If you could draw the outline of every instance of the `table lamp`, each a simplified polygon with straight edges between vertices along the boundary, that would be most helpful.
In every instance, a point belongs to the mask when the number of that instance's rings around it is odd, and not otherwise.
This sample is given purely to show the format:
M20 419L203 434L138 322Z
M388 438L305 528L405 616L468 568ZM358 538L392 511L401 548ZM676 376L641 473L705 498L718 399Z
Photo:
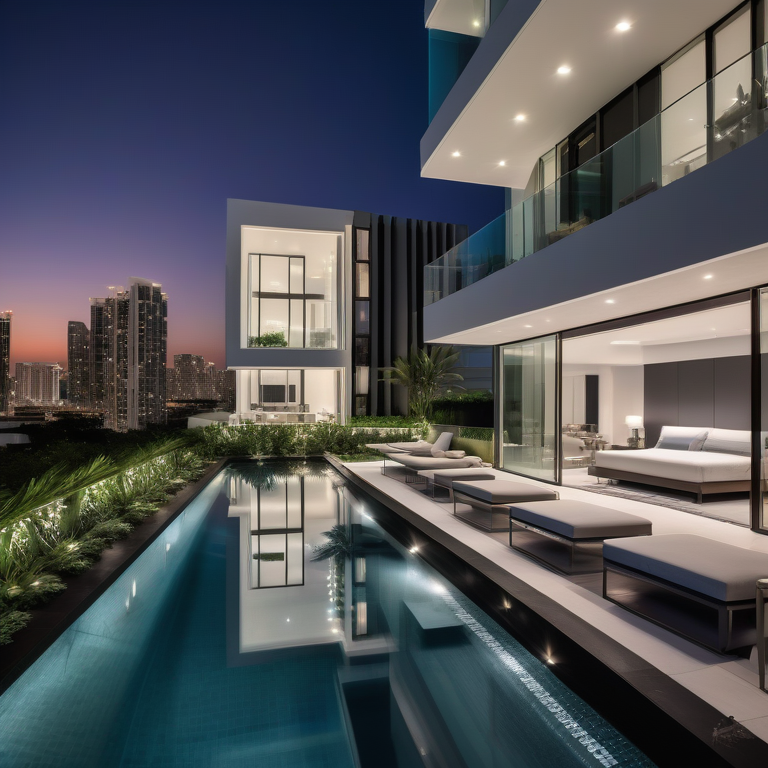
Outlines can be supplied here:
M629 415L625 417L625 423L631 430L631 436L627 442L628 446L635 448L641 448L641 439L639 435L639 431L643 426L643 417L638 415Z

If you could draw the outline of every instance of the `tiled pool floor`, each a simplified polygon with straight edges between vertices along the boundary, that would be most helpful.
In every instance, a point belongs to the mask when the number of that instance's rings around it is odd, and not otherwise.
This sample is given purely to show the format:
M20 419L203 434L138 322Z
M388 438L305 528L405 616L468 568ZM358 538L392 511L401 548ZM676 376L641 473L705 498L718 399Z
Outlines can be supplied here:
M768 743L768 695L759 689L755 651L749 660L715 654L624 610L600 596L600 575L570 578L559 575L509 548L507 533L487 534L455 518L452 514L452 505L435 502L415 489L381 474L382 462L348 463L347 468L363 480L533 587L627 648L728 717L732 716L757 737ZM705 536L735 545L768 553L768 539L745 528L659 506L613 497L604 497L566 486L559 488L561 498L585 501L643 516L652 521L654 533L690 533ZM509 474L494 470L500 477L509 478ZM515 476L516 481L536 483Z

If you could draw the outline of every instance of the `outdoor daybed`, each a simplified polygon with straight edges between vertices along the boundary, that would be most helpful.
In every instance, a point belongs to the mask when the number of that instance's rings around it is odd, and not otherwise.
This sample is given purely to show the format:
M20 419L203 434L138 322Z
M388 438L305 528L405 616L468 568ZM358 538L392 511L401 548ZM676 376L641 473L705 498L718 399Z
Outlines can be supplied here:
M380 451L386 455L397 453L407 453L416 456L433 456L437 452L443 452L449 450L451 442L454 434L444 430L436 439L434 443L423 440L394 443L378 443L366 444L367 448Z
M602 550L605 539L652 535L652 521L635 515L586 502L574 500L560 500L556 502L540 501L510 504L510 546L566 574L601 572L603 568Z
M401 452L385 454L384 463L381 474L399 479L405 478L405 482L411 484L422 484L426 482L426 478L419 476L419 471L471 467L482 467L482 458L475 456L464 456L456 458L414 455ZM393 468L392 461L401 466ZM390 462L389 467L386 462Z
M596 452L595 465L588 469L589 474L596 477L639 483L695 493L699 504L703 501L703 495L750 491L751 435L750 431L710 428L674 427L664 426L658 443L652 449Z
M503 478L495 478L490 480L454 481L452 485L454 505L454 515L478 527L491 531L508 530L510 525L509 510L508 504L537 501L554 501L559 499L559 493L549 488L529 483L508 480Z
M689 534L668 534L633 538L615 539L603 545L604 576L603 581L603 596L634 613L720 653L738 650L746 653L756 641L756 581L768 575L768 554Z

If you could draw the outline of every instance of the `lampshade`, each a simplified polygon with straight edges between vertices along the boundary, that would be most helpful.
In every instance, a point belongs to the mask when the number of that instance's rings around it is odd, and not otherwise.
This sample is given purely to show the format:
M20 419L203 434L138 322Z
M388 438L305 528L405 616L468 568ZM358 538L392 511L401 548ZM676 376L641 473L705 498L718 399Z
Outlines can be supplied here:
M639 415L629 415L625 417L625 424L629 427L635 429L643 427L643 417Z

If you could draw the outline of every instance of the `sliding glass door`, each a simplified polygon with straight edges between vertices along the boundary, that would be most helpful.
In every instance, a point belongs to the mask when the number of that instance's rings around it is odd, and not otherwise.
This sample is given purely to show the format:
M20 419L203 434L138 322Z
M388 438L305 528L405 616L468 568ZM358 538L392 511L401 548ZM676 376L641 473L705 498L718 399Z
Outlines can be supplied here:
M501 467L520 474L553 482L558 480L556 449L558 399L557 394L557 336L549 336L533 340L502 346L502 362Z

